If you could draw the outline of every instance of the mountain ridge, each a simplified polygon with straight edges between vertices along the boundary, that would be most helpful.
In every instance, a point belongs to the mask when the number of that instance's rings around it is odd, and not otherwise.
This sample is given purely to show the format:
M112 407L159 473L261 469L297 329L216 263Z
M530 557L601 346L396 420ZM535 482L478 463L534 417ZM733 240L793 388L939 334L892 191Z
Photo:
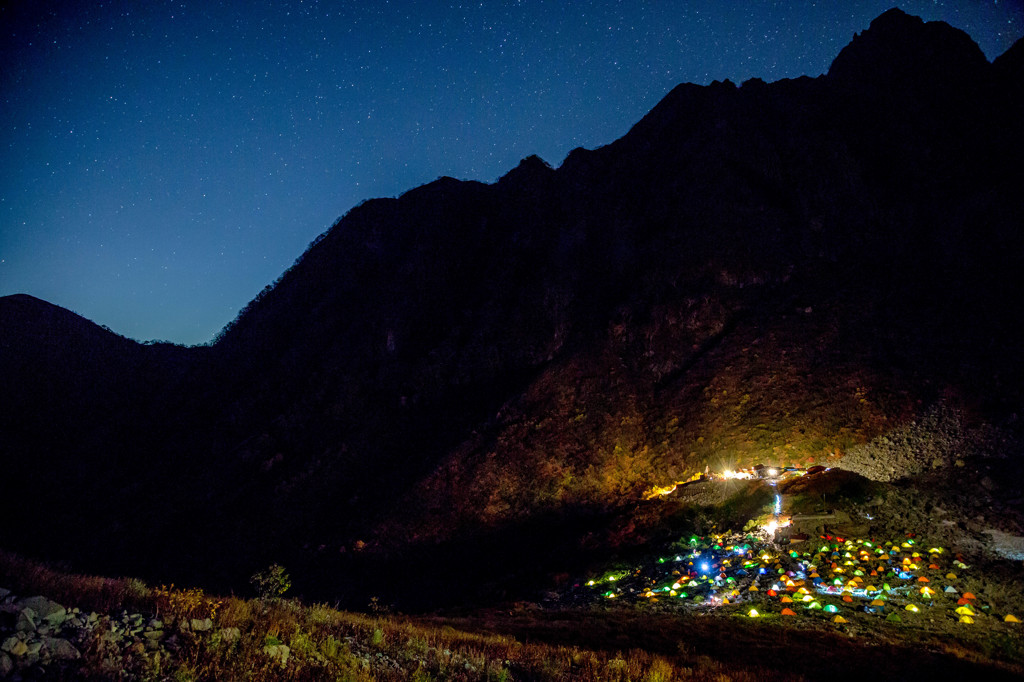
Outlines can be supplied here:
M147 347L101 335L108 347L93 364L83 350L71 371L27 352L37 345L5 316L3 344L30 359L3 392L11 408L0 424L18 454L51 467L15 466L18 482L0 486L14 520L0 532L0 544L45 555L73 556L87 566L230 586L279 556L321 590L339 570L376 585L403 556L429 556L453 571L449 556L514 538L511 555L532 544L574 546L596 526L634 506L643 489L729 460L829 461L950 395L983 419L1001 422L1019 408L1021 367L1013 356L1014 271L1024 257L1018 225L1021 136L1008 126L1021 102L1017 46L990 66L961 31L890 10L854 39L821 78L677 86L621 139L594 150L574 149L557 169L531 156L492 184L441 178L394 198L369 200L349 211L228 326L210 348ZM64 494L83 480L95 529L88 533L72 504L36 518L29 491L48 486ZM947 65L913 51L912 65L879 79L879 60L923 45L960 65L944 81ZM176 538L161 548L145 541L152 536ZM26 301L5 297L0 312ZM68 336L99 334L86 325ZM437 570L441 593L452 587Z

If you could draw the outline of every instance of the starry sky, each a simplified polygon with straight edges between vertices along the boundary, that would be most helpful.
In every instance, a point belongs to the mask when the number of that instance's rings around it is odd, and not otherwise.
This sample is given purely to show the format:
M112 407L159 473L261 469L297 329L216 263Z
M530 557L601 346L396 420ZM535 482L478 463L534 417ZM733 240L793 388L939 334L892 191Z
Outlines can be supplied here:
M839 50L897 0L582 2L543 0L470 3L284 0L13 1L0 7L0 295L27 293L65 307L132 339L206 343L252 298L294 262L312 240L351 208L367 198L393 196L443 175L492 182L533 153L557 167L574 147L598 147L620 137L678 83L759 77L767 81L824 73ZM1024 34L1024 0L938 2L913 0L898 6L927 20L943 20L970 33L991 61Z

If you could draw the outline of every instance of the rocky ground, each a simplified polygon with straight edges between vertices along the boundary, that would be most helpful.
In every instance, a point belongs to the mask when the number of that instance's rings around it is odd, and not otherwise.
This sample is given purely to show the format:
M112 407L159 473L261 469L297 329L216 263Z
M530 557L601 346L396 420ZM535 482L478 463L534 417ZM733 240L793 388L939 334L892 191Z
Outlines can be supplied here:
M43 596L21 597L4 588L0 589L0 679L21 680L74 678L85 657L93 659L96 669L106 672L112 678L121 676L140 663L159 671L161 659L167 661L177 654L182 633L208 632L226 641L237 640L240 634L237 628L214 629L213 621L209 618L166 622L152 615L124 611L117 616L68 608Z

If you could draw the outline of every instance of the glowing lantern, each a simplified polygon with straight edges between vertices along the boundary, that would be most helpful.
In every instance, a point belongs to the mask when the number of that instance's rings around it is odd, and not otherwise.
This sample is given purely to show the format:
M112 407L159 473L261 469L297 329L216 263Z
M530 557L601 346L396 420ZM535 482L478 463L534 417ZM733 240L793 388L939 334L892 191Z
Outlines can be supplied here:
M918 607L914 604L908 604L905 608L905 610L916 613L920 611L919 607Z
M839 608L834 605L830 604L824 607L824 611L825 611L829 613L837 613Z
M751 609L748 613L748 617L755 618L760 616L759 612L755 609Z

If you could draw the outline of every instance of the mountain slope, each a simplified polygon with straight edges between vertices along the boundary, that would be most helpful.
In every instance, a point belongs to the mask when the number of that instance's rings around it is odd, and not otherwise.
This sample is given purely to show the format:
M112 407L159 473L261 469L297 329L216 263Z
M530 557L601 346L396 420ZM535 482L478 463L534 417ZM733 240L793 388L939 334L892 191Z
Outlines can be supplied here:
M10 405L3 428L14 433L22 461L76 462L75 476L36 479L77 504L21 519L0 532L0 543L94 566L231 587L271 560L285 561L310 588L331 596L400 589L389 578L428 557L443 599L479 565L452 557L499 557L507 572L555 569L586 543L634 543L645 530L628 520L643 490L715 465L827 461L914 416L939 398L958 402L978 418L1000 422L1019 409L1022 366L1016 357L1022 202L1020 113L1019 44L991 66L964 33L891 10L842 51L826 76L788 81L679 85L620 140L596 150L574 150L557 170L531 156L493 185L443 178L393 199L372 200L350 211L226 328L213 348L145 348L78 323L69 340L40 346L31 326L53 312L25 310L21 297L0 300ZM531 566L530 548L556 552L549 566ZM40 366L46 383L27 401L21 397ZM55 441L67 419L72 435Z

